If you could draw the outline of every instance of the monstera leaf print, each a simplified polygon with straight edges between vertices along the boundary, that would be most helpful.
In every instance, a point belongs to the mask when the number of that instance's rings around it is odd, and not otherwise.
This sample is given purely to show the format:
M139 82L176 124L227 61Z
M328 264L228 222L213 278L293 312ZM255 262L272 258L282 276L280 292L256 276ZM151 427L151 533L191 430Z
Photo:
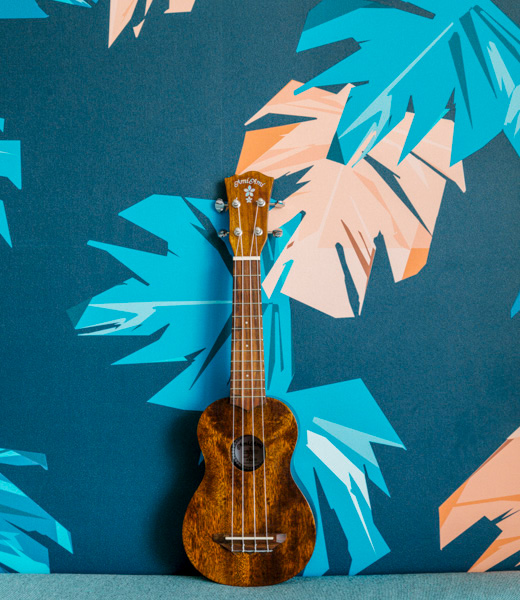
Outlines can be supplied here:
M253 168L276 178L306 170L298 182L301 186L286 199L286 208L271 212L271 225L278 227L304 213L301 223L264 281L264 289L269 296L278 284L281 275L288 268L282 290L284 294L334 317L354 317L353 295L361 312L376 249L374 239L381 233L384 239L395 282L417 274L425 266L446 181L451 180L464 190L463 164L449 165L454 123L446 119L440 120L407 158L400 161L401 152L414 118L410 113L362 160L344 165L327 158L343 109L356 89L349 85L336 94L315 87L294 96L300 84L292 80L250 120L248 124L268 114L296 116L308 119L301 122L247 132L237 168L238 174ZM346 289L343 256L354 285L353 289Z
M15 19L34 18L46 18L48 15L40 8L39 3L35 0L0 0L0 19L4 19L11 18ZM75 6L90 7L98 2L98 0L53 0L56 2L73 5Z
M518 467L520 459L520 429L516 429L491 457L486 461L443 503L439 510L440 520L440 536L442 549L482 519L486 519L496 525L499 531L498 536L472 566L469 570L475 572L487 571L509 558L520 552L520 471Z
M374 522L369 489L369 480L383 492L390 495L372 446L376 444L404 449L404 445L361 379L349 381L286 393L278 397L291 406L298 420L300 435L293 457L293 471L316 510L317 536L315 551L304 572L305 576L322 575L330 569L333 557L327 552L327 543L332 536L338 541L338 530L328 533L323 522L323 512L333 510L346 540L351 561L347 572L351 575L358 573L391 551ZM334 562L341 572L346 572L347 553L341 556L336 556ZM318 491L320 485L323 489L324 501Z
M401 149L401 158L407 156L447 112L447 105L453 93L455 106L455 125L452 154L452 164L465 158L482 147L503 130L519 153L520 67L520 29L489 0L413 0L411 12L409 3L401 3L403 9L391 7L376 0L322 0L308 15L298 47L299 52L353 37L359 43L359 50L312 79L296 91L300 93L314 86L368 82L353 89L350 100L345 107L329 152L329 159L347 164L362 146L363 156L402 121L411 100L415 115Z
M520 459L520 428L511 434L508 438L439 508L441 550L481 520L485 519L495 524L499 531L496 538L472 566L469 570L476 572L487 571L520 552L520 473L518 466ZM520 312L520 293L511 309L511 318Z
M511 317L515 316L519 311L520 313L520 292L516 299L511 310Z
M154 0L110 0L110 11L108 44L109 48L129 24L136 12L138 7L142 7L143 19L133 27L134 35L138 37ZM0 19L48 18L48 16L40 7L36 0L0 0ZM169 4L165 12L167 14L191 12L196 0L169 0ZM98 0L54 0L52 1L76 6L90 8L98 2Z
M35 533L49 538L68 551L72 552L70 533L59 523L41 508L6 477L0 474L0 572L39 573L49 573L49 556L47 550L40 541L36 541L30 534ZM0 449L0 464L18 466L40 466L47 470L45 455L37 453Z
M111 0L110 8L109 40L108 45L111 46L120 34L130 22L136 10L139 0ZM195 0L169 0L169 5L164 14L190 12L195 4ZM142 0L141 4L144 5L144 15L142 20L133 28L135 36L138 37L144 24L145 19L153 3L153 0L146 0L146 5Z
M203 410L211 400L229 395L229 381L222 373L229 373L231 320L232 276L232 259L228 245L218 237L218 232L229 224L228 215L215 212L213 200L154 195L122 212L121 216L168 242L168 253L161 255L95 242L90 245L108 252L138 276L98 295L91 300L86 310L83 306L69 313L81 335L115 335L148 336L163 330L159 340L122 359L117 364L179 362L185 369L149 401L155 403L186 410ZM270 299L264 298L264 317L267 384L286 389L292 378L289 298L275 292ZM282 240L271 237L262 255L263 270L268 272L283 247ZM301 217L297 217L285 227L286 236L291 236Z
M10 140L0 140L0 176L10 181L16 188L21 189L22 185L21 156L21 146L20 141ZM12 246L11 236L10 236L4 202L0 199L0 234L9 245ZM0 119L0 131L4 132L4 127L5 123L4 119Z

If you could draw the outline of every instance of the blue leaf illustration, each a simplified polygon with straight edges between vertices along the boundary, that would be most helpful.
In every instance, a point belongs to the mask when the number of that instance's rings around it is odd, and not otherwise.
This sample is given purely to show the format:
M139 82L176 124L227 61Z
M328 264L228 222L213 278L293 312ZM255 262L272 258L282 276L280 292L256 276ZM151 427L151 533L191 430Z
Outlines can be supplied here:
M511 318L515 316L516 314L520 312L520 292L516 299L511 310Z
M293 470L315 508L319 506L315 472L320 482L330 505L334 510L348 542L349 552L351 556L350 575L357 574L390 551L373 520L367 482L367 477L385 493L390 496L371 444L381 444L405 449L403 444L362 381L358 379L284 394L280 398L290 406L297 417L300 433L300 437L293 458ZM330 568L325 542L326 535L320 513L316 510L317 528L317 539L315 551L305 570L306 576L322 575Z
M503 130L519 154L520 68L520 29L489 0L477 3L473 0L414 0L413 4L434 14L424 16L368 0L323 0L309 13L298 47L299 52L353 37L361 45L359 50L306 83L296 93L314 86L369 82L355 87L345 108L329 153L330 159L346 164L353 158L362 157L402 120L411 100L415 117L402 152L401 159L407 155L447 112L447 105L453 93L455 106L455 127L451 161L452 165L477 151Z
M0 177L6 178L20 190L22 186L21 153L21 148L20 141L8 140L0 140ZM11 247L12 241L10 236L4 202L0 199L0 234ZM4 131L5 120L0 118L0 131Z
M165 328L159 340L120 360L115 364L134 364L164 362L185 362L187 367L149 402L182 409L203 410L212 399L229 395L229 382L220 375L229 371L231 321L232 261L229 246L218 237L217 232L226 226L227 215L220 215L214 210L212 201L197 199L155 195L120 213L123 217L167 241L169 250L165 256L91 241L90 246L105 250L139 276L94 297L78 320L70 313L82 335L128 335L148 336ZM292 377L289 299L276 291L269 299L264 295L266 364L270 365L267 374L268 383L285 381L287 387ZM262 254L264 273L270 269L284 245L280 239L272 238ZM285 226L286 236L290 236L301 220L300 215ZM173 222L179 223L176 228L170 227Z
M36 0L0 0L0 19L46 18L48 16L39 6ZM53 1L77 6L90 7L98 2L98 0L55 0Z
M33 539L30 534L35 533L49 538L71 553L72 549L70 533L66 529L25 494L7 478L0 473L0 572L39 573L50 573L48 550L39 542ZM47 463L44 455L37 453L17 451L0 448L0 464L19 466L40 466L47 470Z

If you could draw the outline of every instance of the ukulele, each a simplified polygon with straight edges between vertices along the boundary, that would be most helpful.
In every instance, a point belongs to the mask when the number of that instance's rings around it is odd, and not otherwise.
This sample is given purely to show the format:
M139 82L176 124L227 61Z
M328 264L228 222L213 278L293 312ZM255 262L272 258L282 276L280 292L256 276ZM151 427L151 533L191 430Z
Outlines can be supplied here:
M197 434L205 462L204 477L188 506L183 523L183 541L186 552L193 566L207 578L219 583L237 586L255 586L270 585L284 581L300 573L311 558L315 543L316 533L313 514L308 503L292 478L290 465L298 434L295 417L285 403L270 397L266 397L263 340L260 255L267 238L267 225L273 179L255 171L226 178L230 227L229 239L233 252L233 294L230 396L212 403L202 414L198 426ZM225 210L225 204L221 201L217 209Z

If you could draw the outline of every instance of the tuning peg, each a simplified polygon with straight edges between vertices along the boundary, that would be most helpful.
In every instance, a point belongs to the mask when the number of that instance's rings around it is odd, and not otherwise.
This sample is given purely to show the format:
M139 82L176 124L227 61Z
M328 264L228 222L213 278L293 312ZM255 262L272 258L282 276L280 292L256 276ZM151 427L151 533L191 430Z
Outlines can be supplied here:
M285 206L285 202L280 200L281 201L269 202L271 203L269 204L275 208L282 208Z
M227 209L228 205L225 201L220 198L218 198L215 202L214 206L216 211L220 213L224 212Z
M273 235L275 238L279 238L282 237L283 233L283 230L279 229L275 229L275 230L268 232L268 233Z
M224 238L229 235L229 231L223 229L218 232L219 239L220 238Z

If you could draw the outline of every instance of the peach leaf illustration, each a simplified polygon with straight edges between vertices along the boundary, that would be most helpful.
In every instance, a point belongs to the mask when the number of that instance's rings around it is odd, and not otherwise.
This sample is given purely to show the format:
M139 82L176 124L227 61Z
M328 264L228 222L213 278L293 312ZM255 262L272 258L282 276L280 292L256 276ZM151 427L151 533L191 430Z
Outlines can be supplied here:
M448 180L465 189L462 162L449 166L453 133L453 122L442 118L408 156L399 162L413 119L411 112L361 160L362 146L346 165L327 159L341 115L353 86L348 85L335 94L315 87L295 96L294 92L302 84L292 80L245 125L269 114L301 117L307 119L293 124L247 131L236 171L257 170L276 178L301 172L300 187L285 199L285 209L270 212L270 225L279 228L298 214L304 213L302 221L264 282L264 290L270 296L287 265L291 267L282 289L283 293L305 304L334 317L354 317L353 294L357 295L358 315L361 311L376 251L375 238L382 233L395 283L415 275L425 266L445 186ZM346 265L355 289L347 290L342 259Z

